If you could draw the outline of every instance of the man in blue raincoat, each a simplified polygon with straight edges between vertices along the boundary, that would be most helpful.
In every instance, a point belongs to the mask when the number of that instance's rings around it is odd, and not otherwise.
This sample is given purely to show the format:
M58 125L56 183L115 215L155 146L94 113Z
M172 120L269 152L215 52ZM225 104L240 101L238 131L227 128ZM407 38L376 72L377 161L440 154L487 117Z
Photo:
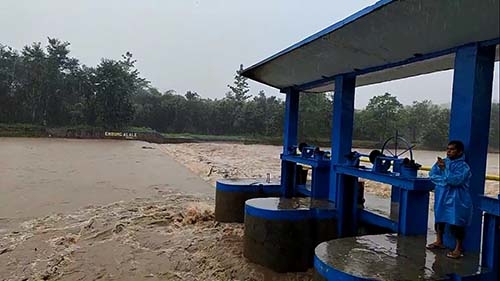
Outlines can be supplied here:
M444 249L443 236L445 230L445 226L449 225L450 232L456 241L455 249L446 255L450 258L460 258L463 254L463 249L462 245L465 234L465 228L469 225L472 215L472 200L468 189L471 176L470 168L465 161L464 146L462 142L458 141L450 141L447 148L447 157L443 159L439 157L437 161L433 166L429 174L430 178L435 185L435 201L434 205L435 223L435 228L437 235L436 241L426 246L429 249Z

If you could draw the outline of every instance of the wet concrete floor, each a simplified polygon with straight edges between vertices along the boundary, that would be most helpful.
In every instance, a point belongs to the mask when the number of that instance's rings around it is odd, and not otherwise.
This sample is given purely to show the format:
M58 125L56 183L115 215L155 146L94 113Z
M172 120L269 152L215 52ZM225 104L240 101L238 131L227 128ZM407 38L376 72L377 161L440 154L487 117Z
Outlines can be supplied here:
M448 274L455 273L465 277L478 273L485 272L485 268L480 268L480 258L479 253L467 253L462 259L456 260L445 257L448 249L428 251L425 246L435 240L435 234L433 229L434 219L430 210L428 220L428 236L400 236L393 234L371 235L338 239L322 243L315 248L315 255L331 267L355 276L380 280L410 281L417 280L441 280L447 278ZM391 204L390 198L382 198L365 193L365 209L397 221L398 204Z
M438 250L432 251L425 248L427 241L426 236L399 236L395 234L383 234L337 239L322 243L316 247L315 254L323 262L336 269L357 277L370 278L377 280L411 281L416 280L441 280L446 279L450 273L455 273L461 276L469 276L485 270L479 267L479 253L466 254L462 259L456 260L445 257L448 250Z

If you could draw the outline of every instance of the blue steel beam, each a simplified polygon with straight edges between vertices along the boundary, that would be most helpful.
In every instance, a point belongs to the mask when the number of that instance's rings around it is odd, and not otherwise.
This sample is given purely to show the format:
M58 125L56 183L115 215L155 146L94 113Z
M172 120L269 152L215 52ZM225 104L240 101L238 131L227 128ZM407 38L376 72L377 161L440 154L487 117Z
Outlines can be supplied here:
M290 152L289 148L292 146L297 145L298 119L299 107L299 92L292 89L285 90L286 95L285 110L285 119L283 141L283 156L287 156ZM296 164L282 159L281 166L281 181L282 195L286 197L292 197L294 192L295 182L295 174Z
M401 199L399 207L399 220L398 222L399 226L398 233L405 235L426 235L428 226L428 217L429 195L429 191L412 191L401 189L400 191Z
M433 190L434 186L431 181L427 178L404 178L400 176L395 176L392 174L386 173L388 174L377 173L370 170L372 169L365 169L340 165L338 166L334 166L336 173L348 175L356 177L363 178L383 183L397 186L401 188L410 190L427 191Z
M331 138L332 146L332 152L330 174L330 183L329 200L335 202L338 212L338 233L340 237L354 235L357 219L356 208L357 178L337 173L335 168L337 165L344 164L346 160L345 156L351 152L353 127L354 111L355 81L355 76L338 76L335 81L335 91L333 105L333 118L332 123L333 125Z
M484 194L484 190L486 166L491 106L493 74L495 55L495 46L480 47L477 43L458 49L455 59L455 67L453 81L452 103L450 121L450 129L449 136L450 140L460 140L465 144L466 160L471 168L472 176L469 189L474 205L472 224L467 228L464 249L470 251L480 251L481 225L482 214L478 208L480 200L480 195ZM453 240L449 237L444 241L449 247L454 244Z
M392 230L394 232L398 232L399 226L398 222L393 221L389 218L376 214L367 210L361 210L358 215L359 219L363 222L380 227L381 227Z
M498 198L495 198L487 196L480 196L481 204L480 206L481 210L487 213L500 217L500 193Z
M487 267L491 270L494 277L490 280L499 280L500 276L499 266L500 256L500 217L485 213L484 215L483 236L482 259L482 264Z

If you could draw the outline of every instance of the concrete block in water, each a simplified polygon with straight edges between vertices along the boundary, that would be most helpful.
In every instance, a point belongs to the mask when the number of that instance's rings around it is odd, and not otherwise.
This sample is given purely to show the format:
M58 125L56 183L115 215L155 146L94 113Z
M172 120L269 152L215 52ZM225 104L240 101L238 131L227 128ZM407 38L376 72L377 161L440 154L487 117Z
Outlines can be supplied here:
M244 220L244 215L245 201L249 199L272 196L280 196L280 182L276 181L268 181L265 179L223 179L216 182L216 194L215 219L220 222L237 222L242 223Z
M336 238L337 234L337 223L335 217L335 210L333 204L325 200L316 200L309 198L259 198L246 201L245 215L244 256L252 262L265 266L277 272L292 272L305 271L313 265L314 248L321 242Z

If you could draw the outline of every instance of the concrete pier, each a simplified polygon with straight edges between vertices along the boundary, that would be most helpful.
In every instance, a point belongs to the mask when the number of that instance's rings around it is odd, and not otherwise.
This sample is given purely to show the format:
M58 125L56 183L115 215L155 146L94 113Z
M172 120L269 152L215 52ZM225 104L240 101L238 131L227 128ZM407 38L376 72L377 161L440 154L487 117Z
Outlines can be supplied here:
M244 219L244 215L245 201L249 199L256 198L274 196L280 196L280 181L267 181L267 179L222 179L217 181L216 186L216 196L215 219L220 222L236 222L243 223Z
M313 265L314 248L321 242L336 238L337 234L337 226L333 204L325 200L316 200L309 198L259 198L246 201L245 216L244 256L252 262L265 266L277 272L290 272L305 271Z

